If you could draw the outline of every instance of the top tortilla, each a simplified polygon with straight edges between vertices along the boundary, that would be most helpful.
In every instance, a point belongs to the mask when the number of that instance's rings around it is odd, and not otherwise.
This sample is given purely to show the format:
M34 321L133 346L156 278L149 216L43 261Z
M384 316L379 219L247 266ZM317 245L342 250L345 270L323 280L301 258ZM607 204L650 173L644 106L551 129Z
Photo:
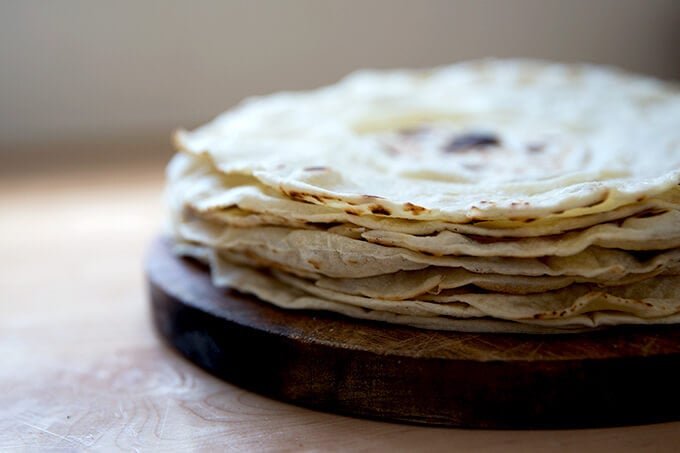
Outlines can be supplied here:
M485 60L426 71L363 71L350 76L336 85L305 93L284 93L248 101L193 132L179 131L174 138L179 149L193 155L206 154L223 175L246 175L290 199L328 207L355 215L378 215L389 218L467 223L472 220L513 221L553 216L580 217L609 211L666 193L680 183L680 90L667 83L596 66L555 64L532 61ZM473 147L463 145L472 136L493 138Z

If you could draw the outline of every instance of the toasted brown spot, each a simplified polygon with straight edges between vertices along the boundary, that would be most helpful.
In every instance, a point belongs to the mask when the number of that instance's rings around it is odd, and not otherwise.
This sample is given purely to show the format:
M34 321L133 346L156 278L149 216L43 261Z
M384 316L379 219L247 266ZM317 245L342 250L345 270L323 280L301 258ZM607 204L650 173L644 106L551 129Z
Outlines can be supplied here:
M304 193L299 192L295 191L285 191L284 189L284 193L289 197L293 199L301 201L305 201L306 198Z
M536 218L528 218L523 220L524 223L529 223L533 222L537 220Z
M309 259L306 261L316 269L319 270L321 267L321 263L320 263L317 261L310 259Z
M415 215L418 215L427 210L426 208L419 206L409 202L403 204L403 206L405 210L411 212Z
M350 215L357 215L357 216L361 214L361 213L353 209L348 208L344 210L344 212Z
M291 190L287 190L283 187L279 185L279 191L286 196L294 200L308 203L313 204L317 204L310 200L314 200L321 204L325 204L324 200L339 200L341 199L333 196L325 195L319 195L302 192Z
M640 202L644 201L647 197L645 195L638 197L636 200L636 202Z
M385 207L380 205L371 205L370 204L369 209L373 214L390 216L391 212Z
M500 140L496 135L488 133L478 132L473 132L465 134L456 137L443 147L443 151L448 152L467 151L475 149L479 150L500 145Z

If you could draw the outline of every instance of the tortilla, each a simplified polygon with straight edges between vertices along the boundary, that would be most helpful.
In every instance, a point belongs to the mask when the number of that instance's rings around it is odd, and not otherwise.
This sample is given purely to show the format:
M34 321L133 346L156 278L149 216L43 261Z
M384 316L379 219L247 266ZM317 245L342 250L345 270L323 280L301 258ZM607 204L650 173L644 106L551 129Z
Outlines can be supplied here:
M432 266L444 268L461 268L474 273L533 276L577 276L589 278L620 278L627 274L647 273L677 263L680 258L680 249L676 248L639 255L621 250L591 247L577 254L569 256L545 256L532 258L459 256L461 255L434 256L398 247L389 247L318 230L303 230L280 227L265 227L241 229L226 228L195 220L190 223L177 225L177 234L182 240L210 246L221 251L227 250L240 253L254 264L273 263L307 272L317 273L334 278L359 278L423 269Z
M177 211L184 207L200 217L239 227L269 225L291 226L301 228L310 228L315 224L348 223L374 230L383 230L415 235L428 235L443 231L449 231L470 235L500 237L531 237L552 235L618 220L637 214L662 210L680 210L680 187L675 187L655 197L642 197L634 203L608 211L565 218L565 213L549 215L543 218L513 219L459 223L440 221L409 220L374 214L357 215L354 211L338 210L321 205L290 199L257 182L254 178L242 175L222 175L206 156L194 156L178 153L168 167L168 199L172 201Z
M468 304L456 303L445 305L429 304L433 307L441 307L438 314L436 308L425 310L416 302L386 302L363 297L364 306L360 303L344 303L319 296L299 288L293 281L284 282L273 277L268 273L245 266L239 266L218 257L210 248L183 244L179 244L176 250L179 254L200 259L210 265L214 284L221 287L234 288L285 309L300 310L325 310L356 318L408 325L426 329L472 332L519 333L546 334L551 333L579 332L609 325L628 324L667 324L680 322L677 298L663 298L660 305L656 297L657 309L648 316L639 316L636 311L644 310L650 302L636 301L619 296L612 296L602 293L582 293L575 302L568 293L565 297L571 305L554 314L517 319L510 321L496 315L490 316ZM659 281L649 292L652 296L671 294L677 282L677 276L675 281ZM528 307L518 304L513 308L517 311L526 311ZM545 296L542 301L549 301L556 308L555 299ZM477 301L482 303L490 301L480 296ZM636 290L623 290L624 296ZM616 312L611 308L623 308ZM567 312L570 316L559 316Z
M252 99L193 132L179 131L175 138L176 147L190 154L207 154L222 174L250 177L288 198L363 215L381 212L396 218L463 223L468 221L540 218L559 213L568 217L604 212L667 192L680 183L680 93L673 85L597 66L567 65L520 61L487 60L426 71L363 71L350 76L336 85L305 93L287 93ZM431 134L412 134L419 129L447 138L442 142L428 138ZM453 146L461 142L475 144L474 137L486 137L479 146ZM404 144L404 134L416 145Z

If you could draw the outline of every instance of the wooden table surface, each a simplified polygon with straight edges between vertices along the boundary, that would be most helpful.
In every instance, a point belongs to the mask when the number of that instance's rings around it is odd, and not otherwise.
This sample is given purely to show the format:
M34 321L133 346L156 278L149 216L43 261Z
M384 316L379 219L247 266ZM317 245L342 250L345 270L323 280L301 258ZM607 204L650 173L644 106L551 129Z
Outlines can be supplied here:
M680 446L680 422L620 428L553 431L494 431L433 428L369 421L315 412L268 399L217 380L190 364L162 344L151 327L143 275L144 251L162 224L162 163L104 170L44 172L31 177L8 174L0 178L0 365L0 451L83 451L206 451L217 450L260 451L527 451L596 450L617 451L677 451Z

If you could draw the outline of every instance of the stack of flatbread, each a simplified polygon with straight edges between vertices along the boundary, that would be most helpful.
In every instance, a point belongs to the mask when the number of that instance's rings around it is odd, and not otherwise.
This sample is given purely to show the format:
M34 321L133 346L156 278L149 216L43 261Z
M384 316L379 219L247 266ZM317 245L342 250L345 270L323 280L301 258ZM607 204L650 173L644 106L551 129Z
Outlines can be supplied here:
M335 85L310 92L281 94L251 99L192 132L179 131L174 138L179 151L167 169L171 232L177 253L208 262L215 285L235 289L287 309L321 309L355 317L432 329L487 332L567 332L621 324L664 324L680 322L680 91L671 84L602 67L515 60L483 60L423 71L361 71Z

